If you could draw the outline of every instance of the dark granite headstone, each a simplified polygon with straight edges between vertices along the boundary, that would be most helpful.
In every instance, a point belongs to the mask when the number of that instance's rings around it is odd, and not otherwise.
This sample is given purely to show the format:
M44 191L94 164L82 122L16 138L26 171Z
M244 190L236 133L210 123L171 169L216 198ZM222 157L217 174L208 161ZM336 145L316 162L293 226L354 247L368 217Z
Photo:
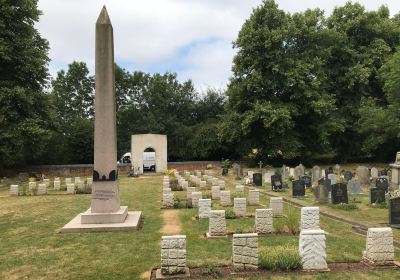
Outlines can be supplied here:
M343 174L344 178L346 181L350 181L351 180L353 176L352 177L352 172L348 171L345 171Z
M296 180L292 181L292 196L295 197L304 197L305 195L305 184L304 180Z
M389 222L390 226L396 228L400 228L400 197L396 197L389 200Z
M262 186L262 173L254 173L253 176L253 182L255 185L256 186L260 186L258 187Z
M388 191L389 185L388 179L386 178L380 177L376 179L376 183L375 186L376 188L385 189L383 190Z
M381 203L385 202L385 193L386 193L384 189L380 188L371 188L370 191L370 203L373 204Z
M305 183L305 187L308 188L312 187L312 177L307 175L304 175L300 177L300 180L303 180Z
M228 168L223 168L222 171L222 176L227 176L228 174Z
M271 181L272 191L282 190L283 185L282 183L282 179L280 175L279 175L276 174L271 176Z
M332 186L332 197L331 195L332 203L334 204L345 203L347 204L348 202L347 185L343 183L338 183L333 185Z

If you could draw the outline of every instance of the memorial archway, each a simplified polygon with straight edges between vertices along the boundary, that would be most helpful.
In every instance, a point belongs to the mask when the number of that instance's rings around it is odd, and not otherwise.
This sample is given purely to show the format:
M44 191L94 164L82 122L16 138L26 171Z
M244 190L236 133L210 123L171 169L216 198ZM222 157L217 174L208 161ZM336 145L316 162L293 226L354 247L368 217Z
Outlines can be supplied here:
M131 142L131 159L133 167L137 170L139 174L143 174L145 170L144 169L144 165L150 164L145 159L144 154L146 150L149 151L153 150L154 152L155 161L154 172L160 173L161 172L165 172L167 169L167 136L158 134L136 134L132 135Z

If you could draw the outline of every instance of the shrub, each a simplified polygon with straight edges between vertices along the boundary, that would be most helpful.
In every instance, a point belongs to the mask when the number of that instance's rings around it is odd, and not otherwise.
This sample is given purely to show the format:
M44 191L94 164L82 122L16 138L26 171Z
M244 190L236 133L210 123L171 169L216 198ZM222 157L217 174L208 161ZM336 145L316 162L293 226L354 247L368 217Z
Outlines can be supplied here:
M170 178L170 187L172 191L181 191L184 189L180 188L182 187L178 185L178 180L175 178Z
M279 246L264 248L260 249L259 258L260 268L275 271L289 271L298 270L302 268L301 262L301 258L298 252L298 248L294 246L290 246L284 245L286 246Z
M203 192L202 197L204 199L211 199L211 193L209 192Z
M225 210L225 215L226 219L235 219L236 217L236 215L233 209L229 208Z
M299 233L299 218L297 215L295 210L291 207L289 207L287 215L286 224L287 227L290 233L291 233L294 235L298 233Z
M91 194L92 192L92 188L87 186L83 187L85 188L81 188L75 187L75 193L78 194Z
M180 198L176 198L174 199L174 203L173 207L176 208L181 208L181 199Z
M206 167L207 170L213 169L213 165L212 164L208 164Z

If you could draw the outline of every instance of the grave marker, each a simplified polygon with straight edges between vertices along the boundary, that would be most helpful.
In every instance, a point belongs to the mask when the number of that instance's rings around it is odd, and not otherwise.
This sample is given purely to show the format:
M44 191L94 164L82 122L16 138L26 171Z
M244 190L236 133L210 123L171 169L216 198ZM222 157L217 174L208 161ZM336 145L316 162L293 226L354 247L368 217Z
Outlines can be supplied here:
M351 195L357 195L362 194L361 189L361 185L359 180L355 179L352 179L348 181L347 185L348 193Z
M332 184L332 195L331 200L332 198L332 203L335 204L343 203L347 204L348 202L347 185L343 183Z
M296 180L292 181L292 196L295 197L304 197L305 195L305 182L302 180Z
M276 175L271 176L271 183L272 191L282 190L283 184L282 185L282 180L281 176L276 174Z
M385 202L386 200L385 194L386 194L385 190L381 188L371 188L370 191L370 203L373 204L377 204Z
M400 197L396 197L389 200L389 223L391 227L396 228L400 228Z
M345 180L348 181L350 181L351 180L353 176L351 171L345 171L343 175Z
M312 180L314 181L318 181L321 177L321 168L318 166L314 166L311 171L312 176Z
M387 179L383 177L378 177L380 178L377 178L375 185L376 188L384 189L387 193L389 187L389 183Z
M306 189L307 188L311 188L312 186L312 177L307 175L304 175L300 177L300 180L303 180L305 184Z
M254 173L253 176L253 182L255 185L256 186L261 187L262 185L262 173Z
M224 191L221 191L220 194L220 204L221 206L226 207L231 206L231 200L230 191L228 190Z

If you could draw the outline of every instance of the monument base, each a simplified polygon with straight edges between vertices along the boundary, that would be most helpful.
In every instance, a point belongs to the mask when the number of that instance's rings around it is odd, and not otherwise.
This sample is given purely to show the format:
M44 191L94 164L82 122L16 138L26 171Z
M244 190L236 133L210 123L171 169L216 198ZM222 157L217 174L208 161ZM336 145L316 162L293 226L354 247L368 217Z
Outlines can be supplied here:
M142 211L131 211L127 213L125 221L118 223L101 223L85 224L81 223L82 215L86 213L86 212L79 214L74 218L59 231L61 233L73 233L96 232L104 232L123 231L127 231L136 230L139 228L142 216Z
M85 212L81 214L81 223L84 224L98 224L119 223L123 223L125 220L128 214L128 207L126 206L121 206L119 211L111 213L92 213L90 208Z

